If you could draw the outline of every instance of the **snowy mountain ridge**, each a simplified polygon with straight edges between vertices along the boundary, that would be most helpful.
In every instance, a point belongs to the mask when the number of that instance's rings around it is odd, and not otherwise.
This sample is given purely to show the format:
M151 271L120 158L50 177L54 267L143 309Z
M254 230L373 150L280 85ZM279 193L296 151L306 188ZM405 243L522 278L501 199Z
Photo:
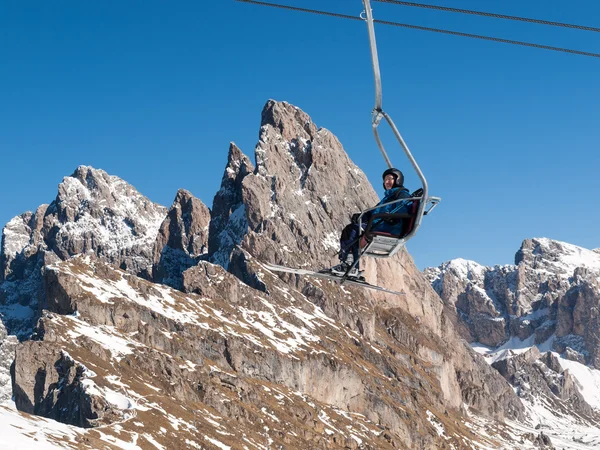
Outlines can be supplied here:
M28 253L28 246L35 246L39 241L39 235L30 240L31 219L38 228L42 220L44 228L51 228L55 238L60 241L81 241L80 246L73 244L77 253L84 253L93 247L107 257L117 257L122 253L137 246L146 246L154 242L167 208L153 204L130 185L118 177L109 175L105 172L88 166L79 166L71 176L65 177L59 185L57 199L49 205L42 205L36 213L28 212L14 218L7 224L3 231L3 253L5 258L11 259L18 253ZM9 274L3 274L7 279Z
M540 263L540 267L534 267L541 272L545 271L551 274L557 274L567 278L571 277L576 268L581 267L600 272L600 249L591 250L568 243L547 238L533 238L534 248L529 251L523 249L519 252L527 252L527 256L518 252L516 257L517 261L515 264L497 265L492 268L480 264L474 261L458 258L442 263L439 267L427 268L428 273L432 283L440 282L446 272L451 271L467 279L481 279L485 273L494 270L516 270L520 261L525 258Z
M586 280L593 285L600 280L600 254L595 251L547 238L535 238L525 240L515 256L515 264L489 267L460 258L446 262L435 268L427 268L424 273L434 288L442 298L455 306L467 325L469 314L474 313L498 320L505 319L519 320L522 322L541 319L551 312L547 308L560 306L556 301L558 297L566 294L575 295L574 288ZM510 336L505 335L496 345Z
M600 272L600 254L595 250L590 250L571 244L546 238L536 238L531 240L535 245L531 248L527 246L523 246L515 257L517 266L522 261L530 261L535 269L540 271L545 270L551 273L560 275L567 278L572 276L576 268L583 268Z
M103 171L80 165L71 176L65 177L58 187L58 194L52 203L39 206L35 213L27 212L12 219L3 230L0 257L0 312L6 319L4 323L10 333L24 337L29 334L45 301L39 288L42 281L41 270L44 265L75 255L90 252L133 273L144 276L152 272L153 260L152 247L167 210L162 206L153 203L124 181Z
M524 402L531 417L537 417L543 427L561 430L561 421L573 421L573 429L577 429L577 423L595 423L595 416L600 409L600 375L598 357L600 343L597 338L598 316L597 312L600 299L600 256L598 252L547 238L526 239L516 254L514 265L488 267L460 259L446 262L436 268L427 268L425 273L432 286L448 306L456 310L457 326L463 337L494 367L498 369L513 386ZM598 435L588 430L580 430L577 439L564 430L562 435L569 436L582 444L581 448L598 445ZM552 443L556 445L561 434L552 433ZM569 385L577 385L577 391L570 391Z

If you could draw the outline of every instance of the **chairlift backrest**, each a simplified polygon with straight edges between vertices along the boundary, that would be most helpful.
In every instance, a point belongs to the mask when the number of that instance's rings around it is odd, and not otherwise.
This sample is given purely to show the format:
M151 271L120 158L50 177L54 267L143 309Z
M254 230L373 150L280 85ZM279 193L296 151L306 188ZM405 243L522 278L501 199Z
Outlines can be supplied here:
M404 220L402 232L401 237L408 235L413 229L415 222L415 220L421 200L420 198L414 200L410 203L408 212L412 216L409 218ZM411 194L411 197L416 198L422 196L423 190L424 189L420 188Z

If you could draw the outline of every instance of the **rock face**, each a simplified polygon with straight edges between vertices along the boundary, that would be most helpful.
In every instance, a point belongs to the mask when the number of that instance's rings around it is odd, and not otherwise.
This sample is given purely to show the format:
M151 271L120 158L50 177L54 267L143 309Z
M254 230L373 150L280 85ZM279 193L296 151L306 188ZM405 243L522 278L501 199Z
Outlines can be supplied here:
M117 177L111 176L102 171L83 166L78 168L71 177L66 177L60 185L57 198L48 208L44 216L42 233L49 250L53 251L60 259L65 259L73 255L84 254L90 251L111 263L133 273L148 277L152 269L152 255L150 251L157 235L158 227L165 215L165 208L151 202L136 191L133 187Z
M600 257L598 253L565 243L546 239L530 239L524 241L515 258L515 266L485 267L469 261L456 260L445 263L438 268L426 269L425 274L444 302L457 310L463 337L469 341L495 347L514 337L524 340L531 339L533 344L551 343L554 350L571 359L578 360L600 369L600 345L596 331L598 324L598 307L600 303Z
M456 308L457 315L461 320L463 337L470 342L479 342L485 345L495 346L507 340L508 319L519 306L519 295L521 291L517 288L518 280L515 271L506 267L486 268L474 262L457 259L444 264L438 269L428 269L424 272L430 280L435 290L446 303Z
M51 205L41 205L35 213L28 212L11 220L3 229L2 248L0 255L0 302L6 311L6 324L10 334L26 335L37 317L39 307L43 306L40 270L44 265L79 254L91 252L105 260L130 272L147 277L151 277L153 261L152 247L167 209L149 201L124 181L103 171L81 165L72 175L63 179L58 188L58 195ZM16 315L15 309L21 310Z
M3 229L2 242L0 253L0 310L2 311L3 323L9 334L23 337L29 334L34 324L43 301L41 286L42 282L41 270L44 265L51 263L58 259L56 255L49 251L41 233L44 216L48 205L43 205L37 209L35 215L29 212L13 218Z
M489 347L488 357L501 358L492 364L513 386L517 394L529 404L546 404L554 413L564 417L575 417L579 422L597 424L599 419L597 413L586 401L580 391L583 386L574 379L567 370L563 370L559 359L550 352L541 354L538 347L555 351L563 358L598 368L600 344L597 334L600 293L600 257L597 252L549 239L532 239L524 241L516 255L514 266L485 267L471 261L453 260L436 268L426 269L425 274L446 304L456 310L457 327L465 339L478 346L482 344ZM515 347L531 347L527 352L518 354L509 349Z
M254 166L235 144L230 145L225 172L211 212L188 192L179 190L170 211L150 203L122 181L90 168L81 168L60 186L58 199L43 212L17 217L4 230L2 252L3 290L17 293L22 305L29 308L23 274L34 274L33 285L45 303L33 339L17 345L13 376L13 395L19 409L83 427L101 426L123 448L134 444L168 448L237 448L243 441L253 448L377 448L438 449L467 448L466 441L497 449L497 442L471 431L466 409L482 417L524 419L524 408L507 381L461 340L456 327L462 325L452 304L444 304L404 250L391 259L364 261L368 280L406 293L402 296L373 293L320 280L269 272L262 262L317 269L334 263L339 233L352 213L377 203L377 196L363 173L351 162L337 139L327 130L317 127L303 111L287 103L270 101L264 107ZM474 310L493 313L493 307L483 299Z
M211 260L228 269L230 255L234 248L241 243L243 237L247 230L246 213L241 194L242 182L246 176L254 171L254 167L250 161L235 144L231 143L229 148L227 164L222 180L220 189L214 197L212 215L209 227L208 249Z
M95 376L94 372L89 372L84 365L76 363L65 350L59 350L41 342L29 341L19 346L16 354L13 392L17 408L21 411L53 419L64 423L87 428L107 424L124 419L124 414L95 389L90 377ZM31 364L35 361L40 364Z
M139 423L154 424L151 430L142 430L152 440L169 447L188 440L200 446L213 440L232 446L246 438L260 445L280 445L291 448L415 448L449 448L470 432L457 421L445 401L438 368L427 363L414 351L420 348L416 341L409 349L393 336L409 332L418 337L416 323L411 331L405 328L410 319L397 314L393 335L377 327L377 340L368 341L327 316L307 298L250 260L273 295L254 290L220 267L205 261L185 273L203 268L210 280L198 275L198 282L213 286L212 297L186 294L136 277L86 256L46 267L44 281L49 310L39 321L36 340L19 344L16 352L14 386L15 401L19 409L85 427L118 423L120 439L140 433ZM421 408L426 407L450 436L441 439ZM178 430L166 435L159 431L174 421L180 424ZM442 352L442 343L432 334L428 336Z
M155 282L166 284L177 289L182 289L182 273L187 269L197 264L200 258L208 252L208 235L211 216L210 211L202 202L187 191L180 189L166 217L160 227L157 238L154 244L154 269L153 278Z
M236 183L226 183L224 187L235 189L231 197L235 202L221 206L226 210L240 211L238 204L243 205L246 228L241 227L234 213L222 228L243 228L235 234L239 237L243 233L244 246L251 249L254 256L275 262L288 263L313 263L327 266L331 261L331 253L338 249L339 232L348 221L351 214L375 203L379 200L363 172L351 162L337 138L328 130L317 127L306 113L289 104L270 101L263 110L259 141L255 150L256 167L252 173L243 174L250 168L243 157L237 152L230 151L227 172L233 167ZM220 203L222 197L218 193L213 204ZM284 247L282 253L275 243Z

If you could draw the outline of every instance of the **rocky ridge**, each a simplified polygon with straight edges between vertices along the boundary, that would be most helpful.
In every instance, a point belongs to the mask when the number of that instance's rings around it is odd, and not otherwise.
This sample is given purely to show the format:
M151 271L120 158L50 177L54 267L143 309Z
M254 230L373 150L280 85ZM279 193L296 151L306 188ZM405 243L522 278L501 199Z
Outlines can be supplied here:
M484 353L496 355L494 364L524 398L530 398L532 391L547 398L559 410L568 409L571 415L584 417L592 423L598 420L598 416L580 395L576 385L562 369L556 357L549 354L540 355L535 346L597 369L600 368L599 352L600 348L596 331L598 326L598 307L600 300L600 255L596 252L566 243L543 238L526 239L516 254L514 265L486 267L471 261L455 260L443 264L439 267L426 269L425 275L445 303L456 311L457 327L464 339L476 346L486 346ZM525 355L502 350L512 346L524 348L533 347ZM532 380L537 380L532 387Z
M0 257L0 303L9 333L23 337L29 334L45 302L42 289L41 268L47 264L81 254L92 253L112 264L130 272L146 277L151 277L153 263L152 246L156 238L159 227L165 216L166 208L151 202L126 182L101 170L80 166L71 176L65 177L58 187L58 194L52 203L40 206L34 213L28 212L12 219L3 229Z
M60 202L14 220L4 229L1 260L4 318L17 305L35 310L39 319L33 338L18 344L12 381L16 405L22 410L90 429L75 439L78 445L92 445L104 432L126 445L155 443L173 448L221 448L243 442L250 448L439 448L472 448L473 442L497 448L498 439L475 433L469 427L467 410L479 417L526 420L523 406L505 379L460 339L454 324L459 324L454 307L443 303L405 251L388 260L369 261L365 267L368 280L406 292L403 297L373 294L323 281L271 273L260 264L266 261L301 267L330 266L337 247L337 236L350 214L378 200L363 172L352 163L334 134L315 125L306 113L288 103L270 101L264 107L254 166L235 144L231 144L221 188L216 195L212 212L186 191L179 191L170 210L159 207L104 172L82 167L59 188ZM27 278L29 292L37 292L38 304L25 297L25 272L36 276ZM120 238L114 249L105 242L112 232ZM116 193L128 192L124 210ZM93 224L88 231L77 228L86 223ZM46 220L59 228L45 227Z
M152 278L154 282L163 283L178 289L182 289L182 275L184 271L193 266L208 252L208 245L209 227L211 220L211 213L208 207L186 190L180 189L177 194L175 199L160 227L154 245L153 258L154 268Z
M597 350L598 344L591 335L597 320L593 308L598 302L600 291L598 283L600 275L600 256L595 252L561 242L543 238L525 240L515 257L515 265L485 267L471 261L455 260L443 264L439 267L426 269L425 274L440 297L457 311L457 315L461 320L463 337L470 342L477 342L492 347L497 347L513 337L523 340L531 338L535 344L541 344L553 337L553 347L563 353L569 348L570 354L584 362L598 368Z

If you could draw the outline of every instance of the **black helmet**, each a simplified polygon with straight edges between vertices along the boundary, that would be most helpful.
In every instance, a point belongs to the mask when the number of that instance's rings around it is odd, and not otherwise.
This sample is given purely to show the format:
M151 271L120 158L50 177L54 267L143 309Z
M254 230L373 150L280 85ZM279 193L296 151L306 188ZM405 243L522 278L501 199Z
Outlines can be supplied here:
M390 168L386 170L382 173L382 178L384 181L386 176L392 174L395 178L394 188L395 187L402 187L404 182L404 177L403 173L399 170L395 168ZM385 190L385 182L383 186Z

